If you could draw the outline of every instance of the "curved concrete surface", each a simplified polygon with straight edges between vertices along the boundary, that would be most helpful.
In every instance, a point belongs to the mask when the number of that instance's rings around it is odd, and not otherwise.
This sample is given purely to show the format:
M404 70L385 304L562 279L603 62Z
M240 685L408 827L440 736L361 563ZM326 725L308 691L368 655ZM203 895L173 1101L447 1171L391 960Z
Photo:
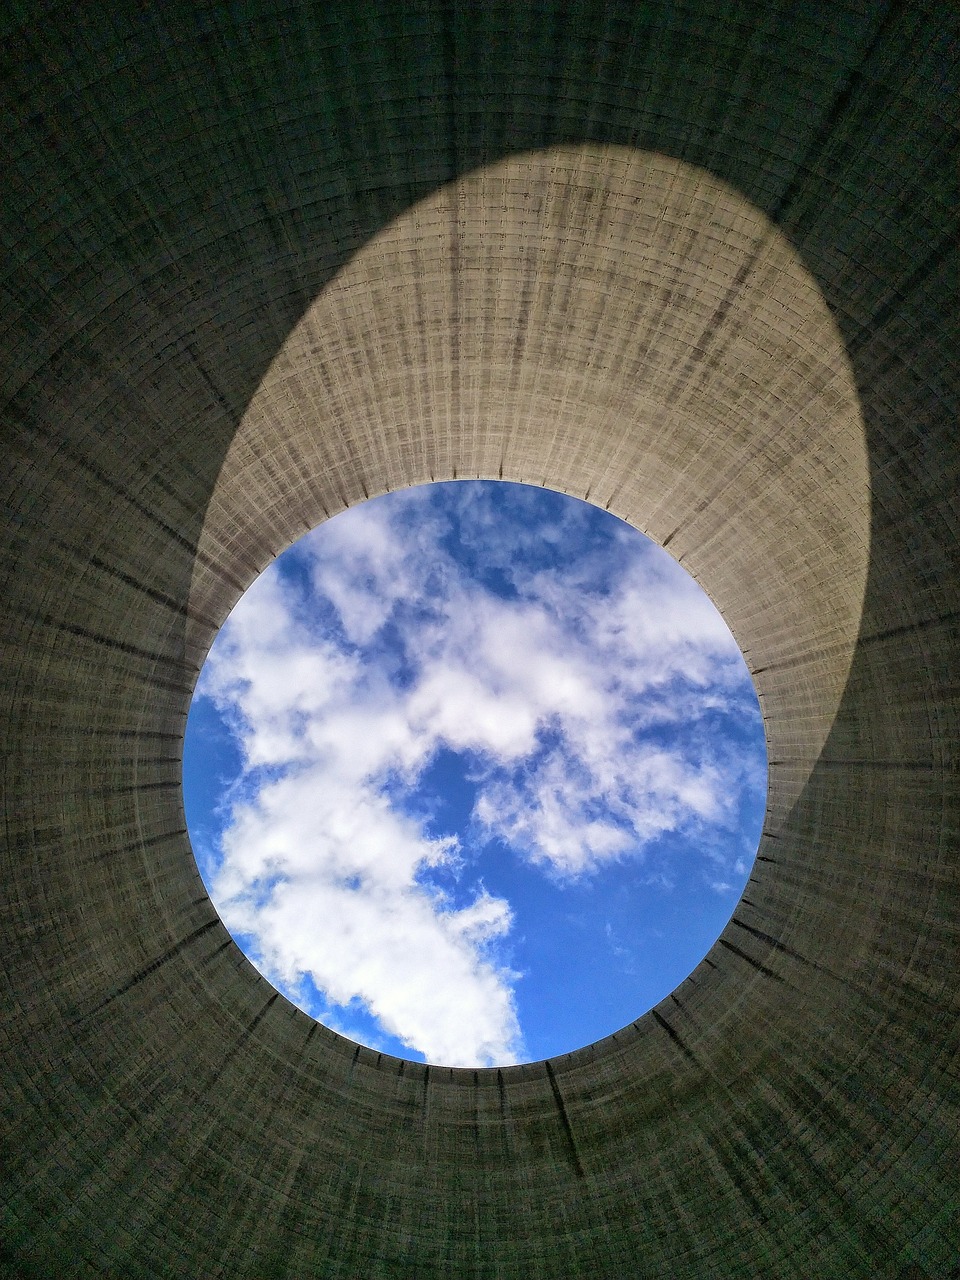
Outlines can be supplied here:
M856 388L840 335L815 283L781 233L731 188L683 161L627 148L567 147L505 160L466 176L413 206L366 243L305 312L267 372L234 435L207 509L190 600L194 616L222 619L236 601L236 589L217 569L240 547L262 566L341 506L403 485L461 477L502 478L549 485L609 508L670 549L716 601L753 665L774 761L767 826L774 829L796 799L830 731L856 645L869 551L869 475ZM803 684L783 682L783 663L807 666ZM213 635L199 623L190 639L208 647Z
M3 18L5 189L2 371L6 507L2 563L4 783L2 1265L9 1275L432 1277L945 1277L960 1269L957 722L960 657L955 184L958 17L948 5L518 5L370 8L24 6ZM565 1058L495 1072L428 1068L362 1050L309 1020L266 986L228 937L201 885L184 830L179 775L184 720L201 658L226 609L269 558L327 509L428 475L497 474L585 493L651 532L698 574L734 626L763 695L771 743L771 810L753 878L718 946L669 999L619 1034ZM600 228L619 238L614 277L597 281ZM544 203L533 217L503 198L508 191ZM655 200L635 187L655 171Z

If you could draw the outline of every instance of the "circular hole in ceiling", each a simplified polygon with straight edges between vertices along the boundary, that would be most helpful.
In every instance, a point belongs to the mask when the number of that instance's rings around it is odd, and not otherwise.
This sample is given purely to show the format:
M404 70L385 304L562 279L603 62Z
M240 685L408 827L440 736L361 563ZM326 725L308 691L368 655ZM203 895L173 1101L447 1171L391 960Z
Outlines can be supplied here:
M614 516L575 498L521 484L458 481L403 490L349 509L301 539L270 566L237 604L212 647L195 694L186 732L183 781L188 826L201 873L221 917L245 953L274 985L309 1014L350 1038L394 1055L453 1066L490 1066L557 1056L616 1031L662 999L700 962L729 919L753 864L764 813L767 752L756 694L736 642L709 598L668 553Z

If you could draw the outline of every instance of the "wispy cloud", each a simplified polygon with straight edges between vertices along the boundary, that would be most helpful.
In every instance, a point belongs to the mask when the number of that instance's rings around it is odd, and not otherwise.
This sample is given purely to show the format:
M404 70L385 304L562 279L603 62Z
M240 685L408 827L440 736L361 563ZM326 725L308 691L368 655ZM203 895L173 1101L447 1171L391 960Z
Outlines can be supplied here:
M716 722L756 721L756 703L737 648L716 611L677 565L625 529L598 541L585 536L585 509L568 503L558 518L534 517L533 498L519 491L520 518L505 521L488 489L462 484L438 501L436 489L414 490L351 510L304 539L244 596L216 641L199 688L228 718L243 749L244 769L223 830L211 892L229 928L248 937L264 971L292 993L312 983L342 1010L360 1000L389 1032L431 1061L469 1065L516 1061L524 1052L507 949L512 907L465 875L474 845L495 838L560 882L581 878L616 859L638 859L666 833L685 833L711 847L718 831L735 830L740 796L759 777L756 755L715 734ZM428 818L405 799L443 749L461 754L476 790L471 825L460 837L432 835ZM720 893L725 874L713 866L709 883Z

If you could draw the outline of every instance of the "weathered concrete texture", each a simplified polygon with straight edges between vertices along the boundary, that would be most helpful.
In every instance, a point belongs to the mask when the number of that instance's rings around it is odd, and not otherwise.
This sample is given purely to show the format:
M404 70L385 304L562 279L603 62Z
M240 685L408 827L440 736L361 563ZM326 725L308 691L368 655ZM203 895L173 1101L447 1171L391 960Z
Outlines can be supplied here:
M960 654L956 279L957 15L948 5L527 5L364 8L49 6L4 16L3 377L6 512L2 565L4 779L2 1264L11 1275L430 1277L946 1277L960 1270L957 695ZM397 484L476 473L532 480L590 496L654 534L696 571L735 627L762 692L771 745L771 817L749 888L716 948L674 995L618 1035L566 1058L493 1072L427 1068L361 1050L300 1015L255 974L226 934L202 887L184 831L179 774L184 719L204 650L227 608L273 554L326 511Z
M771 756L779 762L770 787L767 827L775 831L796 800L832 727L857 640L869 555L869 472L858 395L841 336L814 280L778 229L739 194L698 167L655 152L581 144L528 153L473 171L413 205L361 248L314 301L284 342L233 436L205 514L190 599L189 652L200 660L237 593L218 568L239 549L264 566L303 532L346 504L406 484L450 476L511 477L579 494L630 520L672 551L722 606L746 654L764 654L755 667ZM785 682L782 671L803 659L804 681Z

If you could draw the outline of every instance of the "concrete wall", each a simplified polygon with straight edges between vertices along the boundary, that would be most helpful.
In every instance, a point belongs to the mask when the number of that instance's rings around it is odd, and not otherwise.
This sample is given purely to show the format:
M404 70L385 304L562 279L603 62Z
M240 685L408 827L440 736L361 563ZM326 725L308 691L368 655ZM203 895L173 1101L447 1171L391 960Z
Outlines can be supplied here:
M4 17L3 339L4 521L2 576L4 783L2 1264L10 1275L429 1277L945 1277L960 1270L957 723L960 656L956 289L957 15L948 5L592 5L139 7L133 5L22 7ZM226 933L200 883L183 822L179 769L185 714L204 653L227 609L267 561L322 514L399 484L469 473L538 481L606 504L664 542L709 588L742 642L763 700L771 749L769 818L751 883L716 948L668 1000L614 1037L564 1058L495 1072L424 1068L356 1047L297 1012L253 971Z

